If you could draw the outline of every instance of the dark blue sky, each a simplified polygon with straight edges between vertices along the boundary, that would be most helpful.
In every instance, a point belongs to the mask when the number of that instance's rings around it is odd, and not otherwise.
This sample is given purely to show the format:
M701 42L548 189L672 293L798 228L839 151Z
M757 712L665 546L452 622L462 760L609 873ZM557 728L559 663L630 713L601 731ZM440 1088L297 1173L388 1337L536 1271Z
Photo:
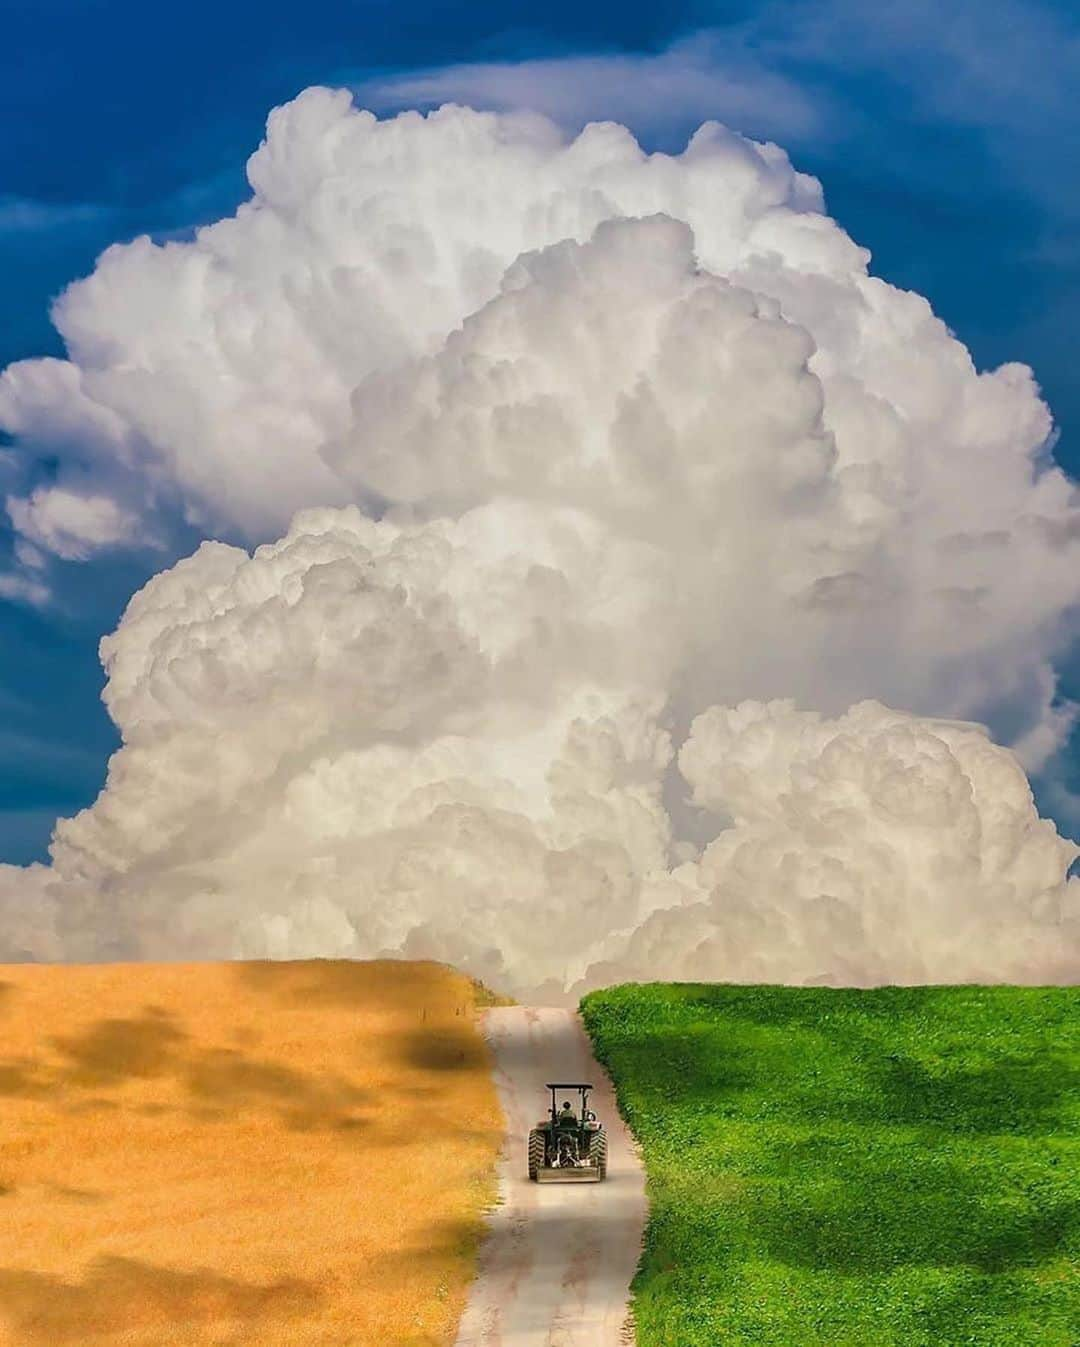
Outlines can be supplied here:
M899 2L885 11L840 0L814 5L687 3L668 6L550 1L547 5L311 0L301 7L270 0L161 7L118 0L0 0L0 295L0 362L63 351L47 317L50 301L68 281L89 271L102 247L140 233L180 233L232 209L245 194L244 162L259 141L267 110L312 83L350 83L387 111L395 105L394 88L421 75L441 90L485 89L484 67L524 62L568 123L608 111L631 124L647 147L677 148L697 122L712 114L750 134L778 139L800 167L822 178L830 212L874 255L873 269L894 283L924 293L984 367L1015 359L1032 364L1061 429L1057 458L1080 474L1080 385L1075 374L1080 294L1080 27L1074 5ZM100 787L115 735L101 705L97 641L114 624L131 590L170 559L157 554L91 567L66 565L56 602L42 611L0 599L0 860L25 861L43 855L54 817L88 804ZM702 73L706 93L636 103L631 78L615 109L590 105L559 65L580 56L617 57L661 69L675 51L674 69ZM749 92L734 112L720 91L735 82Z

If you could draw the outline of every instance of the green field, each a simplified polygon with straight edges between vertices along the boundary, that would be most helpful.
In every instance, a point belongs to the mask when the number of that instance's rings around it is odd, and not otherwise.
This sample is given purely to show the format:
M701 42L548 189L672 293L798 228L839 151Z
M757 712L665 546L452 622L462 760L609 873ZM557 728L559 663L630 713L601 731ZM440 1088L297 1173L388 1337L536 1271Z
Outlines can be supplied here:
M850 990L655 984L606 989L586 996L581 1009L597 1053L616 1083L622 1109L641 1143L648 1173L651 1216L641 1268L634 1284L639 1347L921 1347L966 1343L983 1347L1080 1347L1080 989L941 987Z

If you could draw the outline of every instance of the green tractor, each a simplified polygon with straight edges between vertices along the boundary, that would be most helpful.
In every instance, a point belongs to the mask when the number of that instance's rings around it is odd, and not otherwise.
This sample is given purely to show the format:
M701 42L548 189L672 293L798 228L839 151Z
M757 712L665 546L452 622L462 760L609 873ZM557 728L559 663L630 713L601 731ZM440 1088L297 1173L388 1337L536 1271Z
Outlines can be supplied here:
M607 1136L596 1116L588 1107L588 1097L594 1086L586 1083L549 1083L544 1087L551 1091L551 1103L548 1115L530 1131L528 1143L528 1176L530 1180L540 1182L563 1181L591 1182L604 1181L607 1170ZM580 1108L575 1112L568 1099L558 1108L558 1092L578 1091Z

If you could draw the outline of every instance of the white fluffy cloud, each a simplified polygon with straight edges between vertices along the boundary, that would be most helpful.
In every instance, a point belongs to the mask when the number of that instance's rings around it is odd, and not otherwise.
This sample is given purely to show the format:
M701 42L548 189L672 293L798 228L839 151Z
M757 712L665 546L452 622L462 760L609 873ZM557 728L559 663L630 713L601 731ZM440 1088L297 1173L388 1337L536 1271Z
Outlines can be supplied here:
M381 121L352 107L348 92L313 89L271 115L266 142L248 162L253 198L232 218L202 229L193 242L155 246L146 238L107 250L90 277L67 288L53 313L71 361L27 361L10 366L0 380L0 427L108 474L110 489L153 505L166 490L195 522L261 539L307 505L347 503L352 495L319 451L352 424L351 394L365 375L438 350L453 329L498 293L506 268L522 253L567 238L586 240L607 217L668 211L681 203L716 266L754 250L753 233L774 210L817 208L821 191L773 147L757 147L716 127L704 130L681 159L644 155L625 128L598 124L567 145L554 125L537 116L498 117L457 108ZM839 230L809 247L860 256Z
M910 717L869 701L832 720L779 701L704 708L675 756L670 710L671 658L651 655L668 594L646 568L665 554L624 544L583 513L498 502L449 520L413 525L373 522L355 509L302 512L283 540L249 554L211 542L136 595L118 632L103 643L109 708L125 736L97 805L58 827L52 872L35 869L19 906L7 898L6 953L82 959L412 955L447 959L522 995L551 995L624 976L840 982L1070 979L1080 974L1080 884L1063 878L1078 849L1037 816L1022 768L976 726ZM701 854L679 835L665 798L681 791L711 816L714 838Z
M696 720L678 761L699 805L734 820L705 850L696 877L707 896L697 905L656 913L634 936L625 957L634 973L734 980L853 982L1073 981L1080 977L1080 883L1061 884L1062 875L1080 851L1035 814L1026 778L1015 759L990 742L979 726L915 719L865 701L834 721L796 710L790 702L745 703L736 708L710 708Z
M97 551L122 543L132 543L138 539L138 525L112 498L100 495L84 495L62 488L39 487L27 498L8 496L7 508L12 523L21 540L66 560L84 560ZM40 550L32 557L31 566L38 567Z
M411 953L447 958L521 992L624 974L853 980L1066 977L1079 973L1071 846L1038 818L1017 759L961 720L982 719L1035 765L1059 744L1073 713L1055 700L1054 658L1074 636L1080 516L1073 486L1044 454L1051 423L1026 367L981 373L923 300L867 275L867 256L823 213L819 190L778 151L705 126L681 157L645 156L622 127L594 126L568 144L547 121L449 109L382 122L317 89L271 116L267 142L249 163L254 201L189 243L113 248L56 309L72 360L14 365L0 382L0 421L29 443L81 445L56 486L11 503L28 544L74 558L178 504L189 520L262 543L253 552L212 542L149 583L103 646L107 704L124 737L97 804L57 828L52 871L37 874L7 938L16 952L51 939L72 958Z

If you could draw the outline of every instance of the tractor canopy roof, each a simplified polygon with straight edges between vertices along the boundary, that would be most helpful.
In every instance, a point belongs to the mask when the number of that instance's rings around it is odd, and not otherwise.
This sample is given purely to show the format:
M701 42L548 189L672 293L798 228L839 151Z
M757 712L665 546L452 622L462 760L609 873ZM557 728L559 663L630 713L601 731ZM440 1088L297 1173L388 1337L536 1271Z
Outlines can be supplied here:
M555 1083L546 1083L545 1088L553 1090L569 1089L586 1090L591 1090L595 1087L590 1083L568 1082L557 1082Z

